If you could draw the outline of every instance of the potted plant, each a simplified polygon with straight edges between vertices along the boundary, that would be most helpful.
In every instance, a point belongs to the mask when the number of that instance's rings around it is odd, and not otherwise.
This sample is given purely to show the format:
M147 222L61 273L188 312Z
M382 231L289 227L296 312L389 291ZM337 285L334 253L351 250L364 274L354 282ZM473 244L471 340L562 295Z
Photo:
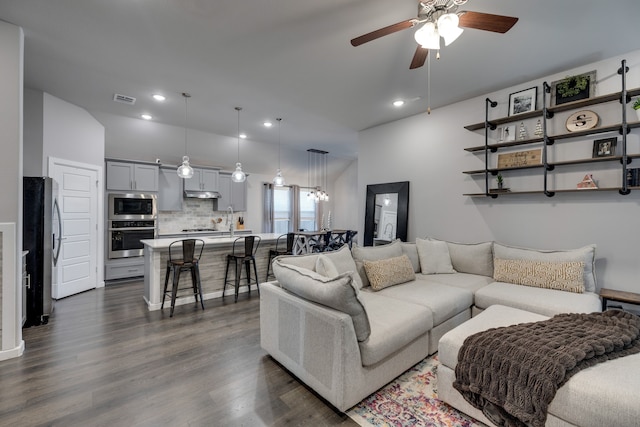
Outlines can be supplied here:
M499 172L498 175L496 177L498 188L500 190L504 189L503 188L504 181L503 177Z
M638 117L638 120L640 120L640 97L639 97L637 98L636 98L633 104L633 108L635 111Z

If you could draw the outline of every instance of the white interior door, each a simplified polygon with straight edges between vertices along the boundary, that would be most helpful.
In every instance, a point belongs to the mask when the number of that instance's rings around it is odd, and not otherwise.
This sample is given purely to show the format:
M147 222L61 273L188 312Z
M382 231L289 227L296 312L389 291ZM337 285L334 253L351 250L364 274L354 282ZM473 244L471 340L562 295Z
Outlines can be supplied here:
M57 299L98 287L97 267L98 229L97 225L98 217L98 172L94 166L80 167L59 162L51 162L48 174L58 183L58 202L60 210L60 220L62 225L61 248L57 265L57 278L54 282L52 292L53 298Z

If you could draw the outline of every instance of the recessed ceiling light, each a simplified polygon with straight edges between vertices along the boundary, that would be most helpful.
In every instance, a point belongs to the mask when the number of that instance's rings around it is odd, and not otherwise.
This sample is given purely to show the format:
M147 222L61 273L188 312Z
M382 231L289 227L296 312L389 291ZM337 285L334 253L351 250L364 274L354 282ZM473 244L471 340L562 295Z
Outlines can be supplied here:
M142 119L147 120L152 120L153 117L151 115L147 114L142 114L141 117Z
M405 101L403 100L397 100L393 101L393 106L398 107L400 107L404 105Z
M166 97L160 94L154 94L153 97L156 101L165 101L166 99Z
M262 124L266 127L268 127L268 128L273 126L272 122L268 121L266 121Z
M241 133L239 136L240 138L245 139L247 138L247 135L245 133Z

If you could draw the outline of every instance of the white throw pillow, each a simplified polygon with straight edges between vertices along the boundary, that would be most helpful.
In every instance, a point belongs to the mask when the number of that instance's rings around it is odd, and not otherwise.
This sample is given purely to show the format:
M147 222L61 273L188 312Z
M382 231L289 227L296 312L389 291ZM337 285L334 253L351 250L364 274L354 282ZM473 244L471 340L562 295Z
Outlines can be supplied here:
M416 245L420 261L421 271L424 274L450 274L456 272L452 266L449 250L447 243L443 241L427 240L418 238L416 241Z
M340 274L334 263L327 256L320 254L316 260L315 271L319 274L329 278L334 278Z

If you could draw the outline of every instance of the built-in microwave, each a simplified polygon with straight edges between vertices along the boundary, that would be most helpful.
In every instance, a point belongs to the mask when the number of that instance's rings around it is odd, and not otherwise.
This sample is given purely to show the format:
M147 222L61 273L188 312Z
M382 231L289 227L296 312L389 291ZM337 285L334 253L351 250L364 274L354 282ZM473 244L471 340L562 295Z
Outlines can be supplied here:
M108 199L108 220L155 220L157 217L156 203L157 197L155 194L118 194L110 193Z

